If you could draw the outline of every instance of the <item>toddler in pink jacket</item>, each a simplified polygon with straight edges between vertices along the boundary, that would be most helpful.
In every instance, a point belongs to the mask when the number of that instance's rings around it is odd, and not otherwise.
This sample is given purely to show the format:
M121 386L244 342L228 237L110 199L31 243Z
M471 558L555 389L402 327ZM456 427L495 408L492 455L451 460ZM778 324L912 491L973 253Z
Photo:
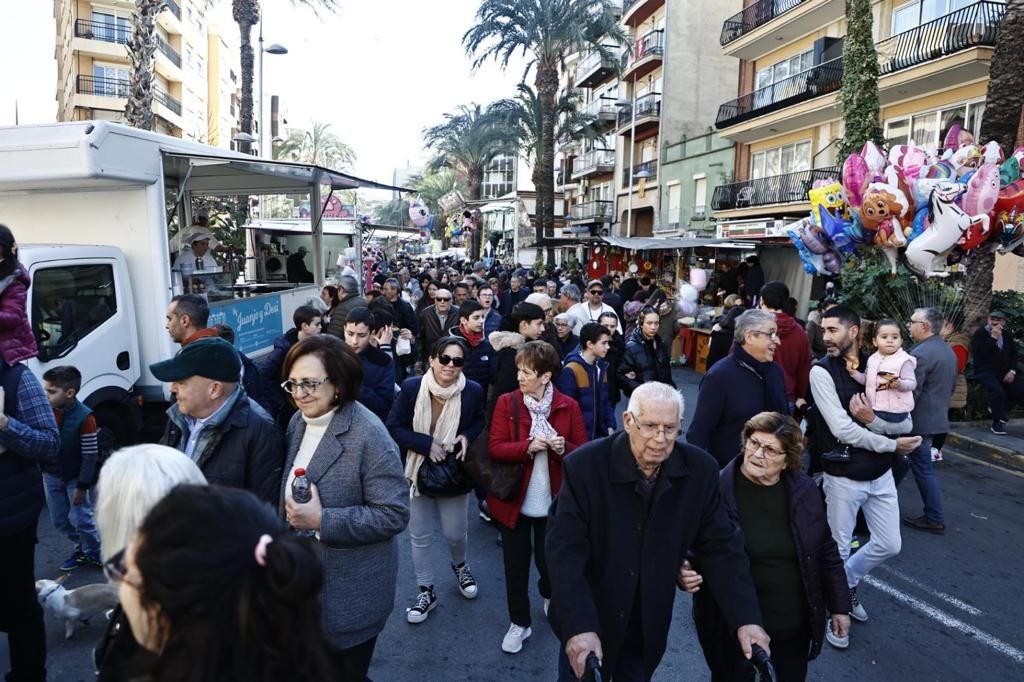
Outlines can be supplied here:
M916 359L902 348L902 339L899 324L890 318L876 322L874 341L877 350L868 359L866 372L862 373L854 369L850 370L851 377L865 387L865 395L876 416L884 421L899 425L897 429L889 432L895 435L909 434L913 427L911 416L915 404L913 393L917 384L915 375Z

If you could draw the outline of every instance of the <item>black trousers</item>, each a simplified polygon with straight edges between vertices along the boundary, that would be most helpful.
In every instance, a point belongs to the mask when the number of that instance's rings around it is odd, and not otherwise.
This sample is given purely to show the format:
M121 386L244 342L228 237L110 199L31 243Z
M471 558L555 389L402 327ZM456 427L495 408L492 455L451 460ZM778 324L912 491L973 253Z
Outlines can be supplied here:
M532 555L540 576L538 587L543 598L550 598L550 591L544 542L547 522L547 518L533 518L520 515L514 528L510 529L498 523L501 532L508 612L511 622L522 627L529 627L532 621L530 608L529 591L530 559Z
M363 682L369 680L368 673L377 640L377 635L365 642L349 648L335 650L334 657L341 672L339 679L345 682Z
M803 682L806 678L810 645L809 631L769 632L771 657L777 676L778 682ZM705 657L712 671L711 682L754 682L757 670L743 656L734 635L729 646L718 646L716 650L709 652L709 647L705 646Z
M7 632L10 655L11 670L6 678L7 682L46 682L46 641L42 607L38 603L35 589L34 556L36 541L36 529L32 527L0 539L0 546L4 551L4 557L0 564L0 630Z
M1014 409L1017 403L1024 401L1024 373L1015 375L1013 382L1009 384L1002 383L1002 377L987 371L976 371L974 377L975 381L983 385L986 390L990 409L992 413L992 419L1006 421L1010 412Z

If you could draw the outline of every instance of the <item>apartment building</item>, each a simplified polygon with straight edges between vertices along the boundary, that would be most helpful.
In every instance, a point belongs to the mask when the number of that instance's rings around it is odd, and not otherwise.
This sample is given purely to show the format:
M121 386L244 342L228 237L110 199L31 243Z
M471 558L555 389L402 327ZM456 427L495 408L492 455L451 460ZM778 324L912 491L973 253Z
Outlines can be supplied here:
M224 27L211 23L207 36L208 63L207 94L207 121L206 144L229 148L233 148L233 138L239 133L238 114L241 98L240 81L240 59L237 44L239 38L237 26L233 25Z
M166 0L166 7L157 15L157 49L155 57L154 129L161 133L226 147L230 145L232 136L232 75L238 78L238 50L231 48L226 32L212 31L207 22L205 0ZM122 120L130 85L130 66L126 47L130 39L134 2L127 0L55 0L58 120Z
M842 43L847 31L844 0L755 0L724 22L720 33L721 53L736 59L739 65L739 94L720 103L715 125L721 137L736 144L736 181L716 188L711 201L720 237L784 242L783 225L808 214L807 190L815 180L838 177L842 160L837 158L836 143L844 131L837 99L843 82ZM947 131L956 123L978 135L982 117L990 63L1006 5L992 0L881 0L873 4L873 32L880 65L879 96L887 146L913 141L919 145L940 147Z

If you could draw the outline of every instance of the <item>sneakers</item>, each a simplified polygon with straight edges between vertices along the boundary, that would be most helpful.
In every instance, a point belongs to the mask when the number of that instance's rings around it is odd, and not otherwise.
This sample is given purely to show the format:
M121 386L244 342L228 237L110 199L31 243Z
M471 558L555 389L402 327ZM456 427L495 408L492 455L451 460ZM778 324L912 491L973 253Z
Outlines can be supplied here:
M463 563L458 566L452 565L452 569L457 579L460 592L465 599L475 599L478 594L477 584L464 561Z
M931 451L931 458L932 462L939 462L943 461L942 451L932 446Z
M421 586L418 594L412 607L407 608L407 621L413 624L417 624L426 620L430 611L434 609L437 603L437 598L433 586L427 587Z
M478 506L479 518L484 522L489 524L493 522L486 499L478 501Z
M102 568L103 564L99 554L95 553L96 554L83 554L83 560L81 565L86 565L86 564Z
M543 609L545 616L548 616L550 602L550 598L545 598L543 601Z
M990 428L991 432L997 435L1007 435L1006 426L1007 422L1004 420L1000 420L996 419L998 420L994 420Z
M502 650L506 653L513 654L518 653L522 650L523 642L531 636L532 632L530 627L522 627L513 623L504 637L502 643Z
M849 592L852 606L850 616L855 620L862 622L866 622L868 619L868 615L866 611L859 601L856 592L856 588L850 588Z
M831 622L826 625L826 630L825 637L829 644L838 649L847 649L849 646L849 635L843 636L841 637L835 634L832 629Z
M60 571L69 572L80 566L84 565L88 561L86 555L77 549L60 565Z

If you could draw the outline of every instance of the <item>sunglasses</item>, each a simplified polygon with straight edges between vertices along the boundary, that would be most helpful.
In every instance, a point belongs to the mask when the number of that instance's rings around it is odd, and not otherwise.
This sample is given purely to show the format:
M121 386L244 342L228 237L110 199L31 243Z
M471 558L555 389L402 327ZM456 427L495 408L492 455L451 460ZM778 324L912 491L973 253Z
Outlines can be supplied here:
M592 295L598 295L603 296L603 290L591 290L588 292Z
M434 298L435 302L449 302L453 299L450 297L436 297Z
M457 368L462 368L465 363L465 358L457 356L453 357L446 354L442 354L437 358L441 365L446 366L450 364Z

